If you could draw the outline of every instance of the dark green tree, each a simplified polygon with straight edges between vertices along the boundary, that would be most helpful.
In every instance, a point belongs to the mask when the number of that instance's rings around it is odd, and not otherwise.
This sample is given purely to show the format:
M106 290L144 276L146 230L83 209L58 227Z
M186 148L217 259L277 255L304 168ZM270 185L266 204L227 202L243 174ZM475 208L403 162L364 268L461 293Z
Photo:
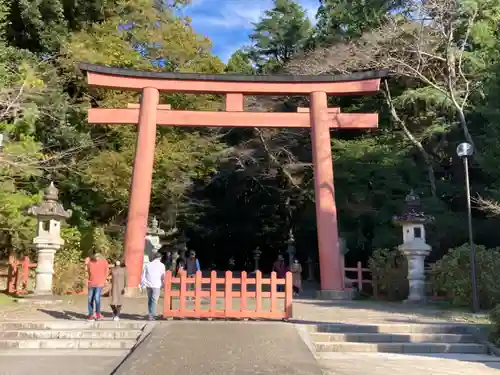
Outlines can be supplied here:
M390 13L401 9L401 8L407 0L320 0L320 5L316 16L317 20L315 31L315 43L322 45L327 45L340 40L359 37L365 32L381 25Z
M301 50L309 38L311 31L311 23L303 7L293 0L274 0L272 9L265 11L263 16L258 22L254 24L254 32L249 36L252 42L250 53L251 58L258 67L260 71L267 72L271 72L277 70L284 64L297 52Z
M233 53L228 61L225 71L228 73L253 74L254 74L256 70L251 61L248 53L240 49Z

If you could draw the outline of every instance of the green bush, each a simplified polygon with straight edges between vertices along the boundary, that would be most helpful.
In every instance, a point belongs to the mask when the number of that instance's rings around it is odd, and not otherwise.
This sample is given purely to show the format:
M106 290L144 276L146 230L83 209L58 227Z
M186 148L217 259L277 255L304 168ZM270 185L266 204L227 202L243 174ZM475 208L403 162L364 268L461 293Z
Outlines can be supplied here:
M82 248L85 256L91 256L93 253L98 252L102 254L108 261L112 262L116 260L120 260L123 255L123 241L120 239L114 238L106 233L103 227L97 227L86 230L82 240Z
M468 243L456 248L450 249L446 255L431 267L432 281L434 289L445 293L452 303L457 306L472 306L472 284L471 271L470 248ZM476 275L480 307L484 309L489 309L500 303L500 284L498 284L498 271L500 268L500 248L486 249L484 246L476 245Z
M77 228L63 228L61 236L65 241L63 248L56 252L54 265L53 292L56 294L63 294L72 291L78 291L82 289L86 280L84 261L80 245L81 235Z
M490 316L491 325L490 336L490 340L495 344L498 346L500 343L500 304L497 304L495 308L491 311Z
M393 301L401 301L408 297L409 287L407 279L407 274L408 270L407 261L404 255L398 249L377 249L372 255L369 261L369 266L374 284L374 288L377 292L377 297Z

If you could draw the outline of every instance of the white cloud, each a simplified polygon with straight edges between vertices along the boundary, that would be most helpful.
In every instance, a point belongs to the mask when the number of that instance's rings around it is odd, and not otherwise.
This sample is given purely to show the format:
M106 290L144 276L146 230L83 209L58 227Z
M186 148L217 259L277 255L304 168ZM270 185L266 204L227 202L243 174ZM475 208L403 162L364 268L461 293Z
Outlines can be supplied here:
M226 1L220 0L194 0L191 9L195 15L196 23L221 28L238 28L251 29L253 23L257 23L264 11L272 7L272 0L230 0ZM318 5L318 0L302 0L300 2L306 11L311 20L314 21ZM202 15L202 7L205 11Z
M272 8L273 0L193 0L191 5L180 11L182 13L191 17L193 21L193 25L195 29L211 38L214 46L216 46L217 54L223 61L227 61L233 52L247 43L249 40L244 37L250 34L253 28L253 24L259 21L264 11ZM310 19L314 23L317 10L319 4L319 0L298 0L305 10Z

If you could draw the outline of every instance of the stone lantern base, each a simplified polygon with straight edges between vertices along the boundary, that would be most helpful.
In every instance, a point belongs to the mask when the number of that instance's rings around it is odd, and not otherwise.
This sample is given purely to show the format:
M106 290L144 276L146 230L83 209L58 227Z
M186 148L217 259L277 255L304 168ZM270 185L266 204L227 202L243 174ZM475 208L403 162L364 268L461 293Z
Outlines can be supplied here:
M350 300L354 299L356 295L356 291L354 290L344 290L340 291L330 290L319 290L321 291L317 291L316 296L317 299L326 300Z
M405 303L414 304L422 304L426 303L425 286L425 272L424 263L425 259L429 254L431 250L431 247L423 241L411 241L413 242L406 243L399 246L399 250L405 255L408 261L408 271L409 295Z
M18 298L14 299L15 302L21 304L45 305L53 305L58 304L63 302L63 300L60 296L48 295L37 295L33 294L31 295L23 296L22 298Z

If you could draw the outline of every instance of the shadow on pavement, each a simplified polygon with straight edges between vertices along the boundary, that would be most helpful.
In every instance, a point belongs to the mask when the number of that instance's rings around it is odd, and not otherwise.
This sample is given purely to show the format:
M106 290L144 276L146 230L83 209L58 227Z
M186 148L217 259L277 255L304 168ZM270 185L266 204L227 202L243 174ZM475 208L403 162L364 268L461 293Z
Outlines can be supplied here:
M56 319L71 320L86 320L88 315L68 310L56 310L38 309L38 311L42 312ZM147 320L147 315L131 314L124 313L119 315L121 319L130 320ZM110 312L102 312L103 318L107 319L111 319L113 316Z

